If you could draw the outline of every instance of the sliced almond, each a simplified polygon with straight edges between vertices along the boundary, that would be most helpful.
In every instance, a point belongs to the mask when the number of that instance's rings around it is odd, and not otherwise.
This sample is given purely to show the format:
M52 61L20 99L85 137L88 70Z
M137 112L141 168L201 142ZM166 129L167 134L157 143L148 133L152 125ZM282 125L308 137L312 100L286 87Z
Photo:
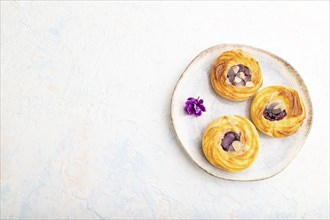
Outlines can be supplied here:
M280 109L272 109L272 113L274 114L278 114L283 111Z
M275 105L273 109L280 109L282 112L285 108L284 104L280 103L276 105Z
M235 75L236 74L232 71L228 71L227 77L230 77Z
M268 104L267 109L272 109L270 110L274 109L274 107L279 103L277 102L272 102Z
M243 72L239 72L238 74L238 78L239 76L242 80L243 79L245 78L245 74Z
M254 85L251 81L247 81L249 82L246 82L246 86L249 87L253 87Z
M241 150L242 146L241 142L237 141L233 141L232 144L232 145L236 152Z
M237 77L235 77L234 81L235 83L239 83L243 80L241 78Z
M235 66L234 68L233 66L233 71L235 74L238 73L239 69L239 66Z

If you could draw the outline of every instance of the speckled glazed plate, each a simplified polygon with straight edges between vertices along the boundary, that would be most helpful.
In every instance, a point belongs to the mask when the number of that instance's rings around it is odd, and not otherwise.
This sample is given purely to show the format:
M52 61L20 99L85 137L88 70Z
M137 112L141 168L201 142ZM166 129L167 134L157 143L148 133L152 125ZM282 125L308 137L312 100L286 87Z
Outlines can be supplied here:
M190 157L201 168L208 173L217 177L230 180L249 181L265 179L280 173L283 169L287 167L301 149L309 133L312 122L312 105L308 90L302 78L296 70L287 62L283 59L269 52L249 46L233 44L222 44L207 49L198 55L188 66L179 79L173 93L171 105L171 118L174 129L181 144ZM202 140L203 134L208 124L215 119L221 116L228 115L239 115L244 116L250 119L249 109L252 99L241 102L232 102L221 97L214 91L210 82L210 72L213 63L222 52L238 48L247 51L257 60L258 60L262 70L264 82L262 88L272 85L285 85L294 88L300 93L306 108L307 116L301 128L294 135L284 138L274 138L266 136L259 131L260 141L260 151L257 159L253 165L247 169L240 172L234 173L227 172L215 167L208 162L205 157L202 150ZM204 99L205 106L207 110L201 117L195 117L186 114L183 108L187 97L193 97L197 98L199 96Z

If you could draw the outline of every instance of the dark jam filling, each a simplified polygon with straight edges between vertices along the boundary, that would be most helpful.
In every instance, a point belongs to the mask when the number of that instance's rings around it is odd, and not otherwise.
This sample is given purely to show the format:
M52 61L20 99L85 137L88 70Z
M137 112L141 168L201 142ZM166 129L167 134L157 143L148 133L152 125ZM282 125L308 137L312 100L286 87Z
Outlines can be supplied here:
M221 142L221 145L224 151L235 151L234 147L232 145L233 142L236 141L240 141L240 135L234 132L230 131L231 132L227 132L224 136Z
M235 86L246 86L247 81L248 82L251 82L251 78L252 78L249 68L241 64L233 66L228 70L227 77L230 83ZM239 82L235 82L235 77L237 77ZM239 68L238 71L235 72L234 70L237 70L237 66ZM241 73L240 75L241 71L244 75L244 77Z
M273 109L265 108L264 113L263 111L263 115L267 120L272 121L277 121L281 120L287 115L286 110L282 110L282 111L278 109Z

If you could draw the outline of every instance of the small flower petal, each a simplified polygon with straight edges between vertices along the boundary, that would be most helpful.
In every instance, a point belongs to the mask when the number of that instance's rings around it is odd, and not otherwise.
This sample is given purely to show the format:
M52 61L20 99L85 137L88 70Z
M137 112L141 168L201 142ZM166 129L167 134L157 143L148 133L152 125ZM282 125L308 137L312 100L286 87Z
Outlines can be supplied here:
M204 112L206 112L206 109L204 105L199 105L199 108Z
M187 100L185 104L191 104L196 103L192 100L188 100L188 102Z
M202 115L202 111L200 111L197 113L196 111L195 116L198 117Z
M188 106L187 111L188 114L190 115L194 113L194 110L192 106Z
M196 106L195 109L196 114L197 113L201 112L201 111L200 107Z

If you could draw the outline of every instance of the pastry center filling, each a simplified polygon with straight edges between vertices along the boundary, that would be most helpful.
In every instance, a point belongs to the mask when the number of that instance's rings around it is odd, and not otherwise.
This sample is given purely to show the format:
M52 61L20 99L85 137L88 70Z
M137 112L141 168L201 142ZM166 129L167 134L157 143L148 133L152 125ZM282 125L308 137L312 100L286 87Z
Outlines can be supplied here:
M228 152L229 151L239 151L242 147L242 145L240 141L240 135L234 132L230 131L224 135L224 136L221 142L221 145L223 150Z
M268 120L271 121L278 121L283 119L287 114L287 113L285 109L285 105L283 103L277 102L272 102L265 108L263 112L263 116Z
M249 68L241 64L233 66L228 70L227 76L229 83L235 86L245 86L250 87L254 85L251 80L252 77L250 72Z

